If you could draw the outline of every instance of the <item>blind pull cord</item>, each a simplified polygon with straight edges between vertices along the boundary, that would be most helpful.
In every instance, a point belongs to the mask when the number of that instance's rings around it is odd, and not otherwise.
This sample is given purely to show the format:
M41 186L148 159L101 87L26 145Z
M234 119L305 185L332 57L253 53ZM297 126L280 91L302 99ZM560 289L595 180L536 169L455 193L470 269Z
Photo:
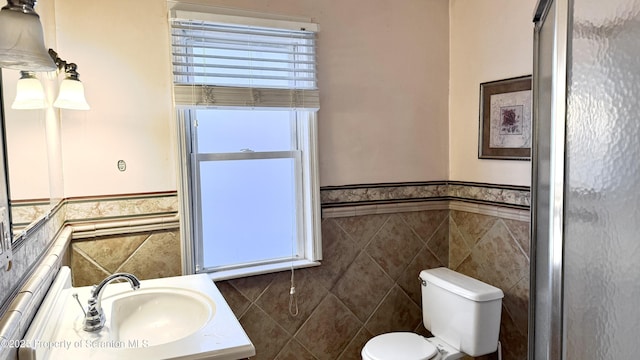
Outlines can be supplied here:
M290 293L289 308L289 312L291 316L296 317L297 316L299 312L297 298L294 279L294 270L292 265L291 272L291 285L289 295Z

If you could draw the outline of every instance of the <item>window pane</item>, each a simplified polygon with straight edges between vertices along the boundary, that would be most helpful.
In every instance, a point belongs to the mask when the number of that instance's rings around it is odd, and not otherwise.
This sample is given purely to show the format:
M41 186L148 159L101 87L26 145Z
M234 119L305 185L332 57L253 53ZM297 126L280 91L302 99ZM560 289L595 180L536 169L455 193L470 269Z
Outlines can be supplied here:
M295 143L292 128L292 115L290 111L228 110L199 109L196 114L198 121L197 133L198 153L214 153L239 152L246 148L256 152L261 151L281 151L294 150Z
M270 159L200 162L200 171L202 228L204 259L204 267L211 267L288 257L297 252L295 236L296 232L294 159Z

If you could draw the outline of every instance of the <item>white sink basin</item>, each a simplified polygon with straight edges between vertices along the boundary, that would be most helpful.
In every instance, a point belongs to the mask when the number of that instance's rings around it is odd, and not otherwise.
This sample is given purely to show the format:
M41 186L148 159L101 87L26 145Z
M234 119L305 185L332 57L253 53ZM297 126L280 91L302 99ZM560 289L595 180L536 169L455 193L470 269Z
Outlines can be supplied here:
M69 267L62 267L25 336L19 355L20 360L65 359L102 359L106 360L125 359L148 360L167 359L205 359L232 360L255 356L254 347L214 283L204 274L148 280L141 281L140 289L134 291L128 283L111 283L104 288L101 304L105 315L105 326L97 332L87 332L83 330L84 315L73 294L77 294L80 301L85 309L91 293L91 287L71 287Z
M146 289L142 288L113 301L111 311L111 331L112 339L116 341L130 342L141 338L140 334L144 334L145 345L153 346L179 340L198 331L210 321L215 312L215 304L200 293L183 289L169 288L158 288Z

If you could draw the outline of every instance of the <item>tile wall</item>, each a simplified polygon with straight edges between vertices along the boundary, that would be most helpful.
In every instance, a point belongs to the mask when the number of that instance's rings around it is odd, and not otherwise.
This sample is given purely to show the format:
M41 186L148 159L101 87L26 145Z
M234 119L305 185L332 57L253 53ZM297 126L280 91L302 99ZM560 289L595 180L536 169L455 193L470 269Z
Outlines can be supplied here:
M28 281L20 286L15 295L7 305L0 317L0 360L17 360L17 347L6 343L22 339L37 311L64 260L64 254L71 238L71 231L63 230L52 238L51 247L42 254L42 261L29 277ZM48 226L43 226L40 230L45 231Z
M360 349L370 337L389 331L415 331L428 335L421 323L420 291L418 274L421 269L445 266L448 262L448 235L449 222L447 209L406 213L386 214L324 219L322 223L324 262L318 267L298 270L294 273L299 315L293 316L289 312L291 274L287 272L219 282L217 284L256 347L256 359L308 359L333 360L360 359Z
M140 279L148 279L181 275L181 250L177 209L177 197L175 192L143 194L129 196L74 199L66 202L67 223L75 224L74 238L70 247L70 264L72 271L72 281L74 286L84 286L98 283L107 276L117 272L128 272L136 274ZM145 219L150 216L166 216L165 224L150 230L145 230ZM110 231L109 228L126 228L133 223L140 224L138 229L123 233L121 230ZM103 222L116 220L109 226L100 226ZM83 236L82 231L89 233Z
M295 271L296 290L299 314L293 317L289 312L291 274L287 272L219 282L217 284L256 347L256 359L274 359L361 360L360 349L372 336L391 331L413 331L426 335L430 335L422 325L421 301L418 274L423 269L446 266L501 288L505 293L501 331L504 360L526 359L528 300L528 219L528 212L508 211L500 217L495 215L501 211L494 206L459 206L467 211L451 210L446 202L426 206L429 210L402 212L380 205L376 211L389 213L339 217L325 217L322 221L324 262L320 267ZM483 358L495 359L494 353Z
M51 210L47 210L47 216L35 226L22 230L18 236L21 241L13 250L12 266L10 271L0 271L0 340L20 340L38 308L61 264L68 264L67 252L72 235L75 240L113 235L114 233L129 234L176 229L178 225L177 206L177 197L175 192L163 193L139 194L119 196L75 199L66 199ZM0 347L0 360L16 359L16 348ZM38 205L22 204L24 210Z
M323 266L295 271L297 316L290 315L290 298L291 274L286 272L218 282L220 288L256 346L258 359L360 359L359 351L368 339L383 332L404 330L429 335L421 324L420 291L417 275L421 269L446 266L502 288L504 292L501 338L505 360L526 358L529 252L528 207L528 188L446 182L369 185L322 189L323 213ZM145 228L143 219L148 211L158 216L174 216L177 208L175 193L131 199L82 199L66 202L60 215L75 222L71 261L77 286L93 283L116 271L131 271L145 278L177 275L180 271L179 241L177 218L161 219L157 228ZM117 222L121 219L135 219L139 227ZM118 229L115 234L108 230L109 225Z
M34 264L38 262L48 250L64 223L65 217L65 208L62 206L58 206L51 212L46 220L31 228L27 232L24 228L16 238L29 238L20 242L20 246L14 246L11 269L7 271L4 269L0 269L0 309L5 308L7 304L15 294L18 287L25 281L27 276L33 269Z
M114 273L121 272L134 273L140 280L176 276L180 276L182 272L181 263L181 249L179 228L145 232L134 234L114 235L95 238L74 240L71 245L71 256L72 282L75 287L97 284L106 277Z
M423 269L446 266L501 288L504 292L501 338L504 360L526 358L528 301L529 237L526 189L454 183L398 184L361 188L357 186L325 189L321 192L324 209L322 226L324 262L320 267L296 270L295 275L298 315L289 314L291 277L289 272L257 276L217 283L257 348L257 359L360 359L360 350L368 339L382 332L407 330L429 335L422 325L420 290L417 275ZM179 275L180 253L179 235L176 230L171 230L73 240L71 258L75 286L90 285L117 271L128 271L147 278Z
M529 221L487 215L479 213L451 210L449 218L449 268L470 276L500 288L504 293L500 335L502 345L503 359L510 360L527 359L527 351L529 284Z

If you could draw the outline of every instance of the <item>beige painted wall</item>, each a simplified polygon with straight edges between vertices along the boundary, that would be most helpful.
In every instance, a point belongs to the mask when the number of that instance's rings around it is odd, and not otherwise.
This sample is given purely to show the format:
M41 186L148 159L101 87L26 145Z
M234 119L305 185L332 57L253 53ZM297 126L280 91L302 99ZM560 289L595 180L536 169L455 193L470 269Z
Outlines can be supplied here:
M533 27L532 18L536 0L450 0L450 61L449 134L450 170L449 179L453 180L516 185L530 185L530 161L481 160L477 158L479 117L479 83L531 74L533 67Z
M447 140L448 124L447 89L449 68L448 59L448 0L353 0L336 2L324 0L316 11L321 28L320 39L319 63L321 95L320 134L321 185L332 185L389 182L441 180L447 178L448 166L447 152L449 144Z
M81 81L85 84L86 96L91 107L89 111L62 110L60 115L62 131L62 149L65 197L176 190L175 137L172 132L172 110L169 44L167 28L166 2L162 0L109 1L55 0L58 51L60 58L77 63ZM118 160L124 160L128 166L126 172L120 172L117 167Z
M532 34L531 15L536 0L349 0L338 2L325 0L191 0L197 3L309 18L320 25L318 57L322 107L319 118L320 168L321 186L404 181L453 180L522 185L530 183L530 163L525 161L477 160L478 86L481 82L527 74L532 72ZM56 0L39 7L39 11L56 16L45 24L48 34L55 28L54 46L62 58L77 63L92 109L86 112L62 110L60 116L65 197L176 190L175 138L171 105L171 74L165 0L111 1ZM119 172L116 165L119 159L127 161L127 172Z
M311 18L320 25L318 65L322 107L319 115L320 185L331 185L407 181L443 180L448 174L447 144L448 24L448 0L351 0L347 1L289 0L212 0L201 3L255 11ZM92 109L86 112L63 111L61 115L64 170L65 196L75 196L171 190L176 189L175 138L172 126L170 62L165 0L109 1L55 0L58 50L62 58L76 62ZM127 162L127 171L121 174L115 165L121 158Z

